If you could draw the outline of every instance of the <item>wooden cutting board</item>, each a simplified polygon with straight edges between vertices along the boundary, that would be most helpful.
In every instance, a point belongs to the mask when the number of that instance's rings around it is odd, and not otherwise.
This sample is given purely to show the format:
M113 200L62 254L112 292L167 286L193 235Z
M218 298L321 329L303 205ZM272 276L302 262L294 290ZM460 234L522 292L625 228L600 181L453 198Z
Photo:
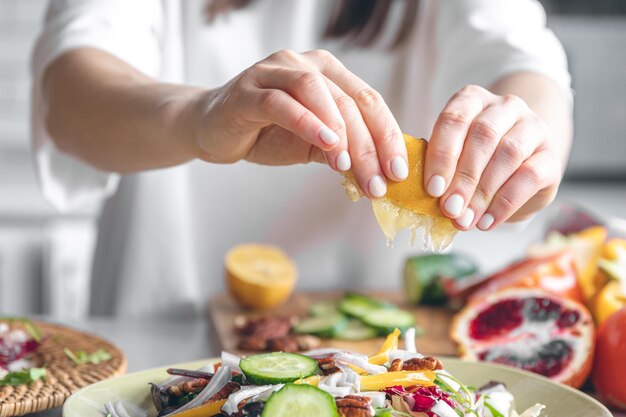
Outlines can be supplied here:
M209 301L209 312L223 350L240 354L244 353L237 348L240 337L235 333L234 328L235 319L240 316L253 317L272 315L287 317L296 316L305 317L311 304L322 301L338 300L343 295L343 291L331 292L297 292L285 303L270 310L256 311L246 310L238 306L228 294L220 294ZM451 318L453 313L449 310L439 307L417 307L408 305L404 301L401 292L377 291L365 291L364 294L372 296L383 301L387 301L415 314L417 324L424 330L424 334L416 339L418 351L425 354L448 355L457 355L455 346L448 336ZM323 340L323 346L339 348L370 355L377 352L383 342L384 337L362 341Z

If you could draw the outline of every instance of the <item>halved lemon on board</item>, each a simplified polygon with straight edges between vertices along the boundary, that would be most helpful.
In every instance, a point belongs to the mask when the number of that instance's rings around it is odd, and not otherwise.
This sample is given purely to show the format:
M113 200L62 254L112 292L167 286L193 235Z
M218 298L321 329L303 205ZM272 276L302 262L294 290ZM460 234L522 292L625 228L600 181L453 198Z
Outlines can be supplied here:
M291 295L297 279L297 267L284 251L274 246L259 244L242 244L231 249L225 256L225 265L227 285L231 294L239 304L245 307L259 309L271 308L282 303Z
M388 246L392 246L398 231L408 228L412 233L411 244L415 243L417 230L421 228L424 247L438 252L448 247L451 243L457 231L450 219L444 216L439 209L439 198L431 197L424 188L424 162L427 145L427 141L404 134L408 155L409 174L406 180L399 182L389 181L387 185L387 194L381 199L372 200L372 206L377 220L387 240ZM355 202L364 195L356 183L353 174L349 171L344 174L344 187L348 196Z

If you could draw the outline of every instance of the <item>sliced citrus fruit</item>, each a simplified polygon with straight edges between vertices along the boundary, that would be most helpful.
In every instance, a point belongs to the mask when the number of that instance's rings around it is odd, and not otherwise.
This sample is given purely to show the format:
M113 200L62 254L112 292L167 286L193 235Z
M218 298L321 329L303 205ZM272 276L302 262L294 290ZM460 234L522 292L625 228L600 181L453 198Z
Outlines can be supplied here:
M601 255L604 244L608 234L606 228L602 226L593 226L578 232L565 236L557 232L553 232L548 236L544 242L531 246L528 253L532 256L543 256L569 248L574 254L575 262L579 281L585 300L589 300L599 289L594 282L597 269L597 263Z
M516 262L486 278L483 284L470 294L470 300L478 299L491 293L514 287L535 288L542 289L558 296L563 296L582 303L584 300L577 277L573 252L567 248L551 255L527 258Z
M227 285L232 296L243 306L253 308L269 308L280 304L288 298L293 290L297 277L297 268L293 261L279 248L273 246L257 244L243 244L233 248L226 254L225 263Z
M591 371L594 346L594 325L590 314L586 307L575 301L538 289L513 288L508 290L493 293L475 302L470 303L454 317L451 329L451 336L459 345L462 356L466 359L500 363L534 372L574 387L580 387Z
M423 175L425 154L427 143L425 139L418 139L405 134L404 137L408 155L409 174L406 180L398 182L389 181L387 185L387 194L381 199L372 200L372 206L377 220L387 240L388 246L392 245L398 232L404 229L410 229L412 233L411 244L415 242L417 229L421 229L425 247L438 251L445 249L452 241L457 231L450 220L442 214L439 208L439 199L429 196L424 188L424 180ZM364 195L356 183L352 173L348 172L344 174L344 187L348 196L355 202Z

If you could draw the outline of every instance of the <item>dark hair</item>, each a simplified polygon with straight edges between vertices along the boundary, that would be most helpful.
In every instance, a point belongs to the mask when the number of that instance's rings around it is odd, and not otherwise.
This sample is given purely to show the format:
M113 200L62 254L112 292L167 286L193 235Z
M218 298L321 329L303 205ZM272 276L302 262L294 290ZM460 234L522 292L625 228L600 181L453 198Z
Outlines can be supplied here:
M420 0L336 0L323 34L324 39L345 39L349 45L361 47L370 47L378 41L382 33L392 5L398 1L402 1L404 5L401 23L390 46L394 48L402 44L408 36L415 22ZM209 23L217 16L233 10L246 7L256 0L207 0L205 8L205 15Z

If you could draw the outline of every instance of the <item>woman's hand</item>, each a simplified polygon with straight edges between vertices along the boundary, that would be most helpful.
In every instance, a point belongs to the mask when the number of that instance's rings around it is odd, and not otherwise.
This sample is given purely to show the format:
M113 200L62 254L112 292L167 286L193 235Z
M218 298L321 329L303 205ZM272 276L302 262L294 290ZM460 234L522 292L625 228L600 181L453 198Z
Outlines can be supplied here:
M441 209L445 215L455 220L456 226L463 231L476 226L482 230L490 230L507 220L514 221L526 218L547 205L553 200L562 176L561 160L557 151L552 148L549 130L541 118L519 97L512 95L498 96L481 87L469 85L463 88L449 100L436 122L427 151L425 167L425 186L429 194L441 198Z
M386 178L396 181L405 179L408 175L407 154L401 130L380 94L348 70L330 52L318 50L300 54L289 51L278 52L252 66L221 88L203 94L196 109L200 109L195 134L195 142L201 150L199 157L209 162L226 163L244 160L271 165L281 165L326 160L333 169L340 171L351 169L362 190L370 197L382 197L386 192Z

